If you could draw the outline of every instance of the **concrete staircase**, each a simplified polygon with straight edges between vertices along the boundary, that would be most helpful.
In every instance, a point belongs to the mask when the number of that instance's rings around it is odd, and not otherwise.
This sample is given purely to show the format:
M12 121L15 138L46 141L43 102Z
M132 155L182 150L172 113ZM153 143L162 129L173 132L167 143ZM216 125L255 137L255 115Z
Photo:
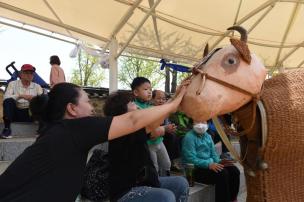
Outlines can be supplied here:
M14 138L20 138L35 137L38 128L38 124L37 123L19 122L17 123L15 122L11 124L12 134ZM0 123L0 126L1 132L4 126L3 123Z
M10 164L12 162L10 161L0 161L0 174L2 174Z
M36 132L38 127L37 124L29 123L13 123L11 126L12 130L12 134L13 138L11 139L0 139L0 174L8 167L10 163L18 157L24 150L26 148L31 145L35 141L36 137ZM2 125L4 124L0 124L0 130L1 132L4 126Z

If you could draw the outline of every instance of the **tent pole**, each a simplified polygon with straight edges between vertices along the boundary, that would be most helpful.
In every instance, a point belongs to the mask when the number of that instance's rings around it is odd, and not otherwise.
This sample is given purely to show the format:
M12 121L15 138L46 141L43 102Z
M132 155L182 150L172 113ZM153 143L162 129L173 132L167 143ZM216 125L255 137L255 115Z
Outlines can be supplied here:
M114 38L112 38L109 49L110 49L109 66L109 93L111 93L118 90L118 67L117 58L115 57L117 53L118 47L118 43L116 39Z

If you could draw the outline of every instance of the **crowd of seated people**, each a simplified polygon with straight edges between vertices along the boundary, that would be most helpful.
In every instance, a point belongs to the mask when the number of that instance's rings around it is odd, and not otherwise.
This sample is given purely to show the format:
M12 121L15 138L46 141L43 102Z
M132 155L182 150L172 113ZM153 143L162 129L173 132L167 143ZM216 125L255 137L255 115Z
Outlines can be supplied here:
M171 176L170 170L183 172L181 157L183 163L190 163L195 165L194 173L195 181L206 184L214 184L216 192L216 201L235 201L239 187L239 171L224 154L221 160L214 150L214 141L207 132L208 128L207 123L194 123L191 119L181 112L174 112L169 110L170 113L163 114L156 120L139 128L130 130L130 133L123 132L126 136L115 139L109 142L109 197L111 201L187 201L189 185L185 177ZM5 92L3 104L3 112L4 128L1 134L1 138L11 138L12 131L10 126L13 121L31 122L37 111L33 107L33 115L29 110L30 104L34 97L42 96L43 90L39 85L33 82L33 73L37 70L31 64L24 64L20 71L20 79L9 83ZM152 109L156 106L170 105L166 93L160 90L152 90L150 81L143 77L136 77L131 84L132 93L115 92L108 97L104 107L104 114L108 117L121 116L130 112ZM60 67L60 61L58 57L53 56L49 59L52 66L52 89L56 89L56 81L60 84L66 80L63 71ZM91 114L83 114L67 102L63 114L68 113L70 117L80 118ZM49 115L40 116L45 126L40 132L44 134L52 124L47 123L55 117L45 118ZM15 196L0 191L0 197L13 199ZM209 121L209 131L217 138L216 130ZM39 99L45 99L50 103L49 96L34 100L36 106L42 104ZM5 172L1 179L5 182L9 179ZM56 80L56 71L61 72L59 78ZM77 100L70 100L72 104L77 104ZM61 116L53 120L67 119ZM19 171L16 167L12 166L12 170ZM104 133L111 132L109 127ZM54 103L54 107L59 107L58 103ZM78 89L77 85L70 88ZM118 130L122 130L117 124ZM23 154L27 158L27 154Z

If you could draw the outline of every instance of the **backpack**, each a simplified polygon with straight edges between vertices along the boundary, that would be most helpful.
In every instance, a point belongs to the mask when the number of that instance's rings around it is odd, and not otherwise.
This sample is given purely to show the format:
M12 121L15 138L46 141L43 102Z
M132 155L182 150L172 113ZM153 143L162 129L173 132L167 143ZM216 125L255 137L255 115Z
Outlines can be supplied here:
M109 160L108 153L104 151L99 149L95 149L89 161L86 166L84 174L84 183L81 191L81 195L87 199L94 201L102 201L109 198Z

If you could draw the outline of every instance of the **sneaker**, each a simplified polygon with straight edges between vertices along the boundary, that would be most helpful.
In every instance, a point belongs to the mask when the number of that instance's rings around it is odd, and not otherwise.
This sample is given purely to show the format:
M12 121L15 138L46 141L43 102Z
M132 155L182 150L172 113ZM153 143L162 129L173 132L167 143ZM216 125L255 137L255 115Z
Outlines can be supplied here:
M4 128L2 132L0 137L4 139L8 139L12 138L11 133L11 129L7 128Z

